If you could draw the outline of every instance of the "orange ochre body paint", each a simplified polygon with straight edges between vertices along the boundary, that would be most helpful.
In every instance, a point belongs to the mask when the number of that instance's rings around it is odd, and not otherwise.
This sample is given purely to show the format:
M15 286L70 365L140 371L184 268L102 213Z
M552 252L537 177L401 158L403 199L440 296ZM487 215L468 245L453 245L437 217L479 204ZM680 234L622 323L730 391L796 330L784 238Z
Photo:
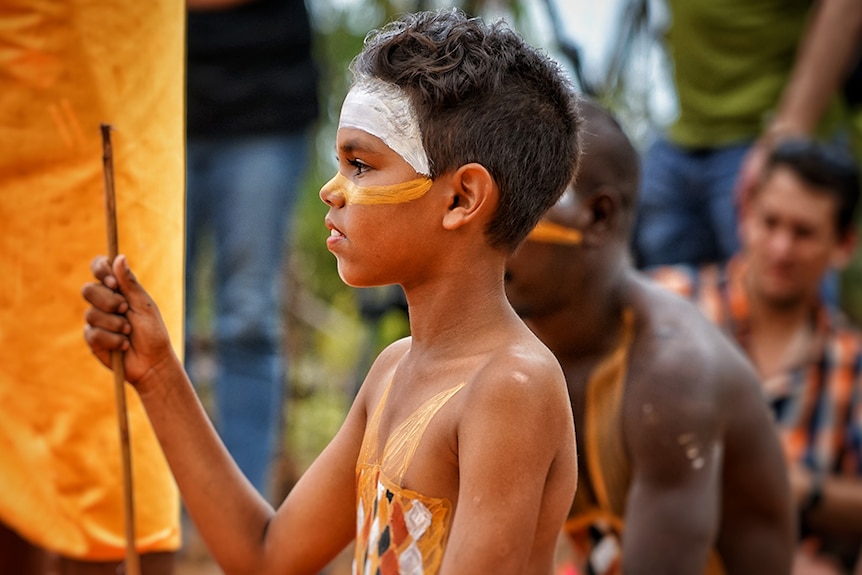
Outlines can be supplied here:
M543 219L536 226L528 235L527 240L536 242L577 245L581 243L582 239L582 234L579 230L551 222Z
M346 204L363 205L374 205L404 203L420 198L429 190L433 183L432 179L425 177L420 177L399 184L370 186L358 186L339 172L328 182L324 185L321 191L343 197Z

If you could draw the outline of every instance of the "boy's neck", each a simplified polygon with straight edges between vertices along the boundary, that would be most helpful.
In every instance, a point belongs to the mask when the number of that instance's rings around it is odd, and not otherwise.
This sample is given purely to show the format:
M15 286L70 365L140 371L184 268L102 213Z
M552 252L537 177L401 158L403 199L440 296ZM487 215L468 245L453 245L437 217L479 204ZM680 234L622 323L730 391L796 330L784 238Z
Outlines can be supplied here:
M414 290L405 289L409 310L412 351L449 354L477 346L518 319L508 302L500 273L500 281L469 284L449 282L423 286Z

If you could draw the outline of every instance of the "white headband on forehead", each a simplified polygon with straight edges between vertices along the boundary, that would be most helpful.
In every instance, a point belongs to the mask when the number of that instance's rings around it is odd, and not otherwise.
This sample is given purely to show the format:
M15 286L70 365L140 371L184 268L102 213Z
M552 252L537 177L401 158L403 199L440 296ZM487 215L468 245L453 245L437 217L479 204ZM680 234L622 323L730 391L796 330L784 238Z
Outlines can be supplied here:
M339 128L343 127L360 129L379 138L390 148L397 153L413 167L417 173L430 177L429 162L423 144L417 117L406 93L397 85L370 77L357 80L348 93L343 103L339 123Z

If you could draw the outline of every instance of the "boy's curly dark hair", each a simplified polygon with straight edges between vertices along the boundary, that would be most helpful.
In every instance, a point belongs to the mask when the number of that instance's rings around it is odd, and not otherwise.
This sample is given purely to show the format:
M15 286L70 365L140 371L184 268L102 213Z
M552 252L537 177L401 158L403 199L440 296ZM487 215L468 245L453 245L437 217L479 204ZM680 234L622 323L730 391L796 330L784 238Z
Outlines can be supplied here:
M488 169L500 191L499 207L487 230L492 245L513 251L550 206L554 204L575 175L578 167L581 123L576 92L558 64L525 41L502 22L488 24L454 9L409 14L368 35L364 48L350 66L356 78L370 76L399 85L408 95L417 115L433 177L456 169L467 163L476 162Z

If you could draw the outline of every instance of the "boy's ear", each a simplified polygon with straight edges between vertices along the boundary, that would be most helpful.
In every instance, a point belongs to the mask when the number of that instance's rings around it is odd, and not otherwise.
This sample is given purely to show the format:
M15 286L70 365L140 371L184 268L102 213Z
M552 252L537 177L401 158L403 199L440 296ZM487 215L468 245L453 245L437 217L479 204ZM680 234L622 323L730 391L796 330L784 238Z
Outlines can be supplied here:
M493 178L485 167L477 163L470 163L462 166L449 176L451 184L449 191L448 208L443 219L443 227L448 230L454 230L481 216L489 218L498 203L498 188Z

